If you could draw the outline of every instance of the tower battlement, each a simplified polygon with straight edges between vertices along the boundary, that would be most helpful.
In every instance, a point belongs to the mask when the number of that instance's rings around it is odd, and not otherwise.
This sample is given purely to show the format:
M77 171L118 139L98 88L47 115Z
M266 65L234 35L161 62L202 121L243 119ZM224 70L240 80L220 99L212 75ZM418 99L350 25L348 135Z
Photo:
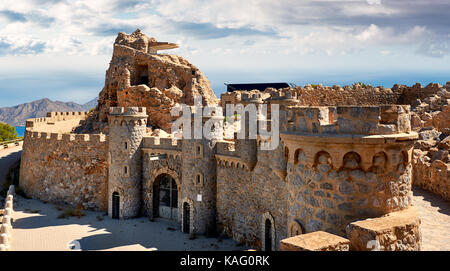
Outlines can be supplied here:
M136 115L138 116L142 116L146 115L146 107L110 107L110 112L109 110L110 115L117 116L132 116Z
M383 105L381 106L349 106L327 107L290 107L281 113L280 126L281 124L281 132L288 132L305 134L340 134L363 135L387 135L407 133L411 133L410 119L409 115L410 109L410 105Z
M156 137L150 136L152 137L144 137L143 140L143 148L162 149L177 150L181 150L181 145L182 141L177 139L171 138L164 138Z

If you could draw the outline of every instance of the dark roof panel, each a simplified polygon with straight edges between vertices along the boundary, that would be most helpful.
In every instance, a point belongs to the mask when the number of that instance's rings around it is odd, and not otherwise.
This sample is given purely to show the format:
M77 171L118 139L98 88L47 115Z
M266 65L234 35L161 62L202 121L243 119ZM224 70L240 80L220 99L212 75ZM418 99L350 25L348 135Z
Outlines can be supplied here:
M269 87L277 89L282 88L290 87L291 86L287 83L248 83L244 84L226 84L227 86L227 92L232 92L236 90L241 90L248 91L256 89L262 91Z

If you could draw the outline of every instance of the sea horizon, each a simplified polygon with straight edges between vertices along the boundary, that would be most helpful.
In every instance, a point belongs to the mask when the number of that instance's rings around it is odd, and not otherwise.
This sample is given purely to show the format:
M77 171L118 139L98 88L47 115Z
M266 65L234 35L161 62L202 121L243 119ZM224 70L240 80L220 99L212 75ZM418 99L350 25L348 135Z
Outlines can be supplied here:
M25 132L25 126L15 126L15 131L17 132L18 136L19 137L23 137Z

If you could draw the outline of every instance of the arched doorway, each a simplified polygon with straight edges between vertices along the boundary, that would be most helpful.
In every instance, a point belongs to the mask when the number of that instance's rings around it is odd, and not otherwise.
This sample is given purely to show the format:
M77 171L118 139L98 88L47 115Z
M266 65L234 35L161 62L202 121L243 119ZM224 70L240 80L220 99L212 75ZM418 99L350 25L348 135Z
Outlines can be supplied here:
M266 219L265 222L265 233L264 231L265 237L265 248L264 246L265 251L271 251L272 249L272 224L270 220L268 219Z
M188 233L190 233L190 207L188 202L184 202L183 207L183 232Z
M115 219L119 219L120 201L120 197L118 192L114 192L112 195L112 218Z
M160 174L155 180L153 186L153 209L154 217L160 217L165 218L172 219L176 220L178 216L178 191L177 185L174 179L168 174Z

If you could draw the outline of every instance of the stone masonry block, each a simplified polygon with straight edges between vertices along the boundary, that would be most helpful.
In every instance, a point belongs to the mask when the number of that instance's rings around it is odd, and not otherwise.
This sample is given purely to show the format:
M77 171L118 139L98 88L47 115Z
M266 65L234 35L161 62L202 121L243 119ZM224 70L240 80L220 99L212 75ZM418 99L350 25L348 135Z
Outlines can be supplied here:
M350 243L348 239L326 232L322 231L313 232L292 237L281 240L280 249L282 251L348 251Z
M347 235L351 243L350 248L351 250L362 251L377 250L388 251L419 251L421 247L421 236L419 228L421 221L414 207L409 207L408 209L396 212L394 212L382 217L354 222L348 225L346 229Z

